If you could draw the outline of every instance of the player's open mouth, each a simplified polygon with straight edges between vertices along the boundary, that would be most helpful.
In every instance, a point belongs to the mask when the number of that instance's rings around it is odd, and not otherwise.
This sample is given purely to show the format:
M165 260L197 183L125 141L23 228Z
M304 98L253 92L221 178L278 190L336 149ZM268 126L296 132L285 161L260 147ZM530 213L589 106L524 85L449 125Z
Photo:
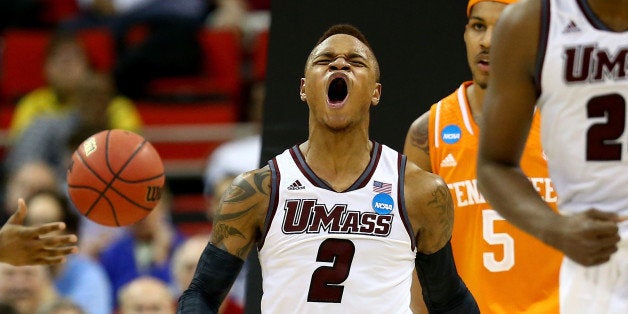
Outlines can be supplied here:
M490 65L489 61L480 60L478 63L478 67L481 71L488 72L490 69Z
M333 108L338 108L342 106L347 97L348 93L348 89L346 81L343 77L337 77L332 80L328 88L328 101L329 105Z

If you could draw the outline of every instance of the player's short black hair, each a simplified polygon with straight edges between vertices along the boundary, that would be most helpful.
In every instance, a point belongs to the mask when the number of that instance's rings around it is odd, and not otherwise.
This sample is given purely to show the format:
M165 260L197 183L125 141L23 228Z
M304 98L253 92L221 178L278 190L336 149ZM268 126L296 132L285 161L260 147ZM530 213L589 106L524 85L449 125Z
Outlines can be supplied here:
M352 36L356 38L366 45L373 53L373 49L366 38L366 36L356 27L350 24L336 24L328 28L318 40L316 44L317 45L324 41L326 39L334 35L339 34L344 34Z
M342 34L348 35L354 37L364 44L369 49L371 53L374 58L375 63L376 79L379 83L380 79L380 73L379 64L373 48L368 41L366 37L356 26L350 24L344 23L339 24L335 24L328 28L318 40L315 46L317 46L325 40L333 35Z

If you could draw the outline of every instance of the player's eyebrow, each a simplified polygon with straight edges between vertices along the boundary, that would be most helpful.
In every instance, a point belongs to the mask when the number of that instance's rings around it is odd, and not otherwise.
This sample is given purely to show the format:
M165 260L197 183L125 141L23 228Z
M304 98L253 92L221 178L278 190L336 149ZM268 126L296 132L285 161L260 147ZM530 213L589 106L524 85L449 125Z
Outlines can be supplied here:
M471 16L470 18L469 16L469 21L473 20L477 20L481 22L485 22L485 21L482 17L476 16Z
M312 59L316 59L322 57L333 59L334 58L339 54L337 54L329 51L325 51L314 55ZM353 52L346 54L346 58L349 59L360 59L367 60L367 57L363 54L361 54L357 52Z

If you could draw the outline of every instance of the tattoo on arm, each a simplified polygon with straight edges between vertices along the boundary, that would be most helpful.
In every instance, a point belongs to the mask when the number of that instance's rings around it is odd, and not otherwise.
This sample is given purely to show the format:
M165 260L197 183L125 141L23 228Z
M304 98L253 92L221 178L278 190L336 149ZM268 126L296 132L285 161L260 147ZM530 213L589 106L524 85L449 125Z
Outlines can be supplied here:
M270 186L267 182L265 186L264 184L265 180L270 177L270 171L261 171L263 172L255 173L253 179L257 190L262 193L266 195L269 195L269 190Z
M218 223L213 229L212 231L213 235L212 236L215 242L218 243L222 243L223 240L227 238L232 236L236 236L244 239L245 238L243 234L236 228L234 228L226 224L222 223Z
M250 215L255 215L256 205L252 204L251 198L255 197L261 193L268 195L269 188L264 188L263 181L270 176L270 171L263 171L258 173L254 173L252 177L253 184L247 180L241 177L235 180L228 188L224 194L213 217L214 226L212 232L212 242L219 248L229 251L224 241L229 238L241 238L234 243L241 243L242 247L231 247L232 253L244 259L249 251L255 243L254 239L256 235L249 235L240 228L251 222L246 222L246 220L251 220ZM247 202L251 205L243 206ZM230 210L224 210L227 206ZM246 224L241 224L243 220Z
M410 135L411 141L411 145L421 150L425 153L429 155L429 134L428 130L429 124L429 119L425 119L422 117L418 122L417 127L412 129Z
M441 239L442 243L446 243L451 235L453 227L453 203L451 193L446 185L440 185L432 194L433 198L427 203L439 216L437 220L439 225Z

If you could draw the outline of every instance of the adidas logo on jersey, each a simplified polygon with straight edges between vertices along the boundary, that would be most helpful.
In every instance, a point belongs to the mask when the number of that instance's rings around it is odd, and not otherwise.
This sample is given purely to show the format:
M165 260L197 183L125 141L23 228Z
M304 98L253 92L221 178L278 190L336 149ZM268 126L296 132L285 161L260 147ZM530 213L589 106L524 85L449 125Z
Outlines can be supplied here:
M571 20L569 24L567 26L563 31L562 33L574 33L579 32L581 31L579 27L577 26L573 20Z
M291 185L286 188L289 190L300 190L305 189L305 186L302 185L299 180L295 180Z
M458 164L457 163L455 159L451 153L450 152L441 162L440 167L454 167Z

